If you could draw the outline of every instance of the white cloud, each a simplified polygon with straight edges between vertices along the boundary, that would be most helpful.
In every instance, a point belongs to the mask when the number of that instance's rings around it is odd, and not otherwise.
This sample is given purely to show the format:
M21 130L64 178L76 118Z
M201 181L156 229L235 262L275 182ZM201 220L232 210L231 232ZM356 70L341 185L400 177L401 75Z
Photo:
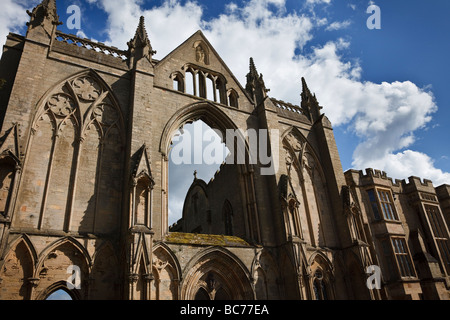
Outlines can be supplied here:
M352 22L349 20L344 20L346 21L339 22L337 21L332 23L326 27L327 32L328 31L332 31L344 29L350 26Z
M309 4L314 4L312 5L319 4L330 4L331 2L331 0L307 0L306 3Z
M426 127L437 108L432 93L426 89L420 88L410 81L377 84L372 82L363 81L361 68L357 61L346 61L341 54L351 45L348 41L337 39L314 48L310 53L296 56L296 51L302 51L312 38L314 29L327 24L328 20L316 16L313 10L307 14L287 13L284 0L251 0L241 5L230 3L223 14L208 21L204 21L202 6L190 1L183 4L176 0L169 0L150 10L142 10L138 0L98 0L109 15L108 24L109 43L121 48L133 35L140 15L144 15L154 49L158 51L157 58L162 58L197 30L202 29L210 41L239 80L245 81L249 57L253 57L259 72L263 73L267 87L271 89L271 95L296 104L300 103L300 77L305 76L311 90L315 92L325 112L335 126L348 126L361 140L353 155L353 164L357 169L364 168L375 162L380 170L390 168L392 175L419 175L420 167L406 166L403 171L396 171L398 161L408 159L414 155L425 155L408 150L401 154L395 153L413 145L416 130ZM430 170L422 170L423 174L440 175L430 158L427 162ZM351 21L329 23L327 30L347 27ZM330 4L332 0L307 0L306 4ZM443 177L449 178L444 172Z
M26 28L26 24L29 20L29 17L25 10L31 10L37 2L36 0L23 0L19 1L9 0L2 0L1 4L0 17L0 45L3 45L6 41L6 37L10 32L19 33L23 32Z
M435 168L432 159L422 153L405 149L412 146L417 130L425 128L430 123L432 114L437 110L430 88L420 88L411 81L374 83L362 80L362 70L358 62L345 60L342 55L351 44L340 38L309 49L306 44L313 38L314 29L326 25L328 30L347 27L351 21L329 23L326 18L317 17L314 10L297 13L287 13L284 0L250 0L242 4L230 3L221 15L206 21L203 15L203 9L198 3L191 1L166 0L160 5L148 10L142 9L142 0L86 0L98 4L108 15L106 30L108 37L106 43L121 48L126 48L126 44L133 36L141 14L146 18L146 25L154 49L158 51L156 58L161 59L199 29L202 29L212 44L240 81L245 81L249 57L253 57L259 70L263 75L272 96L297 104L300 103L301 77L305 77L311 90L315 92L325 112L335 126L346 126L361 139L353 154L353 166L357 169L371 167L387 171L390 176L403 178L414 175L440 182L450 183L449 174ZM0 27L0 35L23 26L28 19L22 3L5 0L0 15L0 21L5 21ZM313 8L318 4L330 5L331 0L307 0L306 4ZM302 55L296 55L299 49ZM409 164L402 166L402 161Z
M432 181L434 186L437 186L450 183L450 173L441 171L443 170L435 168L433 160L427 155L423 153L410 150L406 150L406 151L393 154L386 154L384 158L366 162L367 167L378 168L386 172L390 176L395 179L406 179L411 176L415 176Z
M201 19L203 11L201 7L194 2L188 1L183 5L177 1L171 0L165 1L160 7L156 7L150 10L142 10L140 6L141 1L137 0L88 0L89 2L98 4L108 15L106 31L109 39L105 43L119 48L126 49L127 42L134 36L139 20L140 16L144 16L146 20L146 26L152 45L158 52L157 57L162 58L203 26Z

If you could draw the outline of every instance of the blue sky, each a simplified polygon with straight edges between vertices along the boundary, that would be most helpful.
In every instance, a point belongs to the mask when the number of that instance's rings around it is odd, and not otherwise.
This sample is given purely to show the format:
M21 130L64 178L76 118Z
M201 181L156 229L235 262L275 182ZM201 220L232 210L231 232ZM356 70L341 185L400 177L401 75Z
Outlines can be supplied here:
M271 96L296 104L300 104L301 76L305 77L310 88L314 92L334 126L336 139L344 170L372 168L384 170L394 179L405 179L412 175L432 180L436 186L445 183L450 184L450 128L447 124L450 117L450 64L446 61L450 55L450 43L448 36L450 29L450 1L442 0L423 1L385 0L370 1L350 0L251 0L219 1L153 0L57 0L59 15L64 25L59 27L61 31L85 37L124 49L128 40L132 38L141 15L145 15L147 28L154 48L158 52L154 58L161 59L200 28L243 85L248 71L248 59L253 56L259 72L263 73ZM0 14L0 35L3 40L9 30L24 34L27 17L24 10L31 9L39 0L4 0L3 10ZM365 24L370 15L366 11L370 4L375 4L381 9L381 30L369 30ZM66 21L71 15L65 11L73 3L81 8L81 30L68 30Z

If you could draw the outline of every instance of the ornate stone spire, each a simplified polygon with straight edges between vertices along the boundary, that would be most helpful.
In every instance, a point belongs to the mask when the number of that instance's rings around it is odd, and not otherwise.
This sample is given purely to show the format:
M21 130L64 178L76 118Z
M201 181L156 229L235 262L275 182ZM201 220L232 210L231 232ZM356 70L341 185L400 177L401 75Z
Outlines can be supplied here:
M27 14L31 17L30 21L26 24L31 28L36 27L42 25L46 22L49 22L54 25L60 25L63 23L59 21L59 17L57 13L56 0L43 0L41 4L37 5L31 12L27 9Z
M251 82L255 81L258 77L258 73L255 65L254 62L253 58L251 56L250 61L250 71L248 75L247 74L248 83L249 81Z
M316 120L320 117L321 113L320 111L322 108L319 104L315 95L316 94L312 94L309 88L304 77L302 77L301 82L302 80L301 107L307 114L308 114L312 121Z
M134 38L129 41L128 44L130 56L130 66L134 67L136 63L140 60L144 58L148 59L149 62L152 63L152 56L157 53L152 48L145 26L145 20L143 16L141 16L140 21L135 34Z
M253 58L250 58L250 70L247 76L247 80L246 89L257 105L265 98L270 90L266 88L263 78L263 75L258 73Z

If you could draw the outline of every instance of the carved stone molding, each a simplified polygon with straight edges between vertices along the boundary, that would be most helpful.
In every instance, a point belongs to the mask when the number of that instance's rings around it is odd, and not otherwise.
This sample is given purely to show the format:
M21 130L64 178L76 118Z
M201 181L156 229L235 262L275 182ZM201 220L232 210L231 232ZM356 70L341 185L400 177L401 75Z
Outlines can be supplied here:
M79 98L85 101L93 102L99 98L102 92L101 89L95 81L94 81L89 77L84 77L74 80L72 85L75 93L78 97Z
M40 278L29 278L27 279L29 284L34 288L35 288L39 285L40 281Z
M139 275L134 273L130 274L129 274L128 278L130 282L131 283L133 284L137 282L139 278Z

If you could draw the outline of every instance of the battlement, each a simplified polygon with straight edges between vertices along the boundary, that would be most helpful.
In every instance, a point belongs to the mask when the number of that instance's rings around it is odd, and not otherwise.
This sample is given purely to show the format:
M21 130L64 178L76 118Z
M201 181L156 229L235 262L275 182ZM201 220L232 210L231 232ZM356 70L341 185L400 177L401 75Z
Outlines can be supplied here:
M405 179L394 179L388 176L386 172L379 170L371 168L366 168L365 171L361 170L355 170L353 169L349 170L345 173L346 175L355 174L359 175L359 179L381 179L390 182L394 186L400 187L401 186L406 190L411 191L415 190L419 191L423 191L430 192L434 193L434 189L433 182L428 179L423 179L423 180L419 177L413 176L409 177L407 182Z
M425 190L426 191L431 191L432 188L433 193L434 192L434 188L433 183L431 180L425 179L422 180L420 177L412 176L408 178L408 182L405 181L407 180L403 180L402 183L405 188L405 190L418 190L425 191L423 190L425 189L429 189L431 190Z
M398 188L401 184L403 180L396 179L394 180L393 178L389 177L385 171L382 171L377 169L369 168L365 168L365 174L363 170L350 170L346 172L357 174L358 174L361 180L368 179L381 179L388 182L393 186L397 186Z

